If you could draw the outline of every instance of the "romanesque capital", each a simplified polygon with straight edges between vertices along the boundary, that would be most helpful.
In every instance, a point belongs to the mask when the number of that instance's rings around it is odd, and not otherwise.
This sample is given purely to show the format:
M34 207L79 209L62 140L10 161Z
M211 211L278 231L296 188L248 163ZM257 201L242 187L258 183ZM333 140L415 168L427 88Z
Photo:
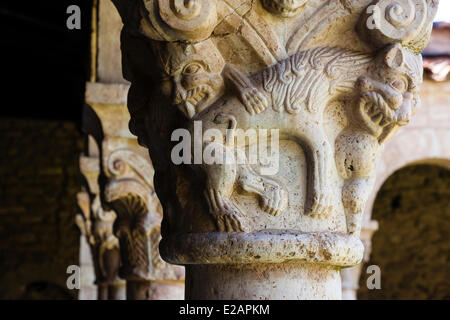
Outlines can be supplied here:
M152 180L154 172L147 154L143 155L136 152L136 148L128 147L123 148L119 147L105 157L105 171L107 175L107 182L105 186L105 201L119 214L115 227L115 233L120 240L123 266L120 273L123 278L127 280L127 294L129 299L136 300L161 299L166 295L164 287L163 281L175 281L179 282L184 279L184 270L180 267L168 264L161 259L158 246L161 239L161 232L162 210L154 189ZM180 295L170 295L166 298L181 299L183 290L179 288ZM176 287L180 287L184 284L180 282Z
M100 160L97 153L80 156L80 168L84 184L84 190L78 193L77 198L79 213L76 217L76 222L79 227L81 232L86 238L90 246L91 252L93 258L97 288L98 288L98 299L103 300L125 300L125 282L119 276L119 269L121 264L119 242L118 238L114 235L113 226L116 219L116 214L112 211L108 211L104 210L101 204L98 182L100 171ZM88 142L91 149L95 143L91 137Z
M154 170L150 159L147 150L139 145L136 138L128 131L129 113L121 98L126 92L125 86L92 83L87 86L87 106L85 112L86 131L91 131L100 148L99 153L99 162L100 174L97 180L102 207L115 213L117 217L114 222L113 231L120 244L121 265L119 274L127 283L127 299L132 300L161 299L181 299L183 295L184 269L178 266L171 265L163 261L160 256L158 247L161 237L162 208L154 190L153 182Z
M423 71L421 53L427 43L438 0L291 0L113 0L123 19L122 45L124 77L131 82L127 105L131 114L130 129L148 149L155 169L154 185L164 212L161 255L167 262L187 266L186 297L190 299L337 299L341 297L340 268L350 267L362 262L364 248L360 238L363 211L374 181L374 171L383 143L408 123L420 104L419 91ZM127 203L143 206L153 190L149 187L146 194L128 198ZM115 172L135 172L128 165L112 162ZM139 183L149 185L140 177Z

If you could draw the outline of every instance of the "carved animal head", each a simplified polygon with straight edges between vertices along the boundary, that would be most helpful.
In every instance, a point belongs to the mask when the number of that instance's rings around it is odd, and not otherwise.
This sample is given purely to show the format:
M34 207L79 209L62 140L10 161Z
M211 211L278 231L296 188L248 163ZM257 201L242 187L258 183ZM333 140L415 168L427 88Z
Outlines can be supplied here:
M415 54L404 48L399 44L394 44L381 51L369 69L369 76L360 77L357 82L357 87L361 93L359 107L357 111L357 115L362 124L370 133L378 138L380 143L388 139L397 128L408 124L415 110L419 107L420 103L418 92L419 86L422 81L423 67L421 56Z
M195 44L170 43L166 44L165 56L160 55L161 60L165 70L166 76L162 80L161 86L163 94L171 97L173 104L177 106L188 118L192 118L195 114L200 112L209 106L219 97L223 94L225 86L223 78L221 74L225 64L224 60L212 41L208 40Z
M300 10L308 0L262 0L262 3L266 10L282 17L287 18L292 17L298 14Z

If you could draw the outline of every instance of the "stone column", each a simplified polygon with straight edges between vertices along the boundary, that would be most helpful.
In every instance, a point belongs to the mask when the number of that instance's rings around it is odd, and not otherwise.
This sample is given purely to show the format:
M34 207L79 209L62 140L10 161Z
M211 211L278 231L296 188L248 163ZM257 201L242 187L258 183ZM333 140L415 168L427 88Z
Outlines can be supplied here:
M96 161L96 176L91 182L98 191L98 197L93 198L100 209L108 213L109 226L119 238L114 237L118 248L120 247L121 277L127 280L127 299L182 299L184 292L184 268L171 266L160 260L158 247L160 236L160 227L162 215L159 202L153 191L153 168L147 151L138 145L137 138L128 130L129 113L126 107L126 102L129 84L122 76L121 68L120 35L122 24L120 17L110 0L94 1L92 45L92 57L91 80L86 86L86 106L83 116L83 129L90 138L87 147L98 146L94 156L91 149L89 158L83 158L81 163L82 171L85 163ZM99 286L100 296L106 291L105 286Z
M99 205L117 214L114 225L114 232L120 242L121 267L120 276L127 281L127 299L131 300L162 299L182 299L184 294L184 268L170 265L162 261L159 255L160 228L162 217L162 211L160 203L153 189L153 179L154 171L147 150L138 145L136 137L131 134L128 129L128 124L130 117L125 103L128 86L124 85L93 83L88 83L86 91L86 100L88 105L84 113L86 132L90 131L100 146L100 176L96 181L100 189L102 203L99 198Z
M125 24L121 35L124 77L131 82L128 105L131 114L130 129L149 150L155 170L155 188L164 209L161 255L168 262L186 266L186 299L341 299L340 269L357 265L362 261L364 248L360 236L364 206L373 184L376 161L383 143L408 122L420 103L418 88L422 80L422 61L420 53L427 43L438 1L432 0L393 1L351 0L240 0L113 0Z
M107 211L103 210L100 199L100 193L98 184L98 180L100 172L100 162L97 145L90 135L88 138L88 154L80 157L80 168L85 184L84 191L80 192L77 197L79 210L80 212L76 218L77 224L90 246L91 252L93 258L98 297L99 300L125 300L125 282L119 278L120 257L119 242L113 231L113 225L117 215L112 211Z

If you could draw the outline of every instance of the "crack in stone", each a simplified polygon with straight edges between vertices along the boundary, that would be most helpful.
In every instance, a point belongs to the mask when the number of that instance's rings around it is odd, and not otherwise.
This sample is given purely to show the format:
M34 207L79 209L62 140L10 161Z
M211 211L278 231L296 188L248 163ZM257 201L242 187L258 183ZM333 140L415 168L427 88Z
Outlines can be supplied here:
M242 35L241 31L243 27L247 17L253 9L255 0L250 1L250 8L242 15L236 12L243 7L249 3L245 2L224 17L217 23L215 28L212 34L215 37L220 38L224 38L230 35L237 34ZM237 14L241 17L240 24L235 32L229 32L221 34L217 34L215 33L218 26L223 22L229 17L233 15L233 14Z

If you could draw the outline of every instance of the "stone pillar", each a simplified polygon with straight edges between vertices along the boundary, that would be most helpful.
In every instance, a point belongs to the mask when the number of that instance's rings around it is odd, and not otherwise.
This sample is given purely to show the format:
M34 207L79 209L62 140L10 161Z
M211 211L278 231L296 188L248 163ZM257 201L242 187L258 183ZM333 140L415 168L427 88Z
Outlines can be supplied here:
M80 266L81 275L80 288L78 296L78 300L98 300L98 289L95 283L95 269L92 255L90 246L84 233L80 237L79 268Z
M376 162L383 143L408 122L420 103L418 88L422 80L423 67L420 53L427 43L438 1L432 0L393 1L351 0L240 0L113 0L125 24L121 35L124 77L131 83L127 105L131 114L130 129L149 150L155 170L155 188L164 209L161 255L167 262L186 266L186 299L341 299L340 269L357 265L362 261L364 248L359 237L365 203L373 185Z
M95 195L88 195L96 209L102 212L102 226L108 228L119 254L114 256L121 263L120 276L127 281L126 299L181 299L184 294L184 268L169 265L161 260L159 256L160 225L162 216L160 204L153 191L153 168L147 151L138 145L136 137L129 132L128 125L130 116L126 106L127 95L129 87L128 82L122 77L120 43L121 19L110 0L94 1L93 19L91 80L86 86L86 106L83 116L83 129L89 139L86 146L88 156L82 157L80 165L82 171L92 188L96 190ZM111 299L111 288L99 282L98 288L99 298ZM86 198L86 194L80 194L80 198ZM106 269L113 265L105 264ZM120 292L125 297L125 290ZM95 168L95 173L90 172Z
M112 211L107 211L103 210L100 200L100 194L98 183L100 168L98 149L94 140L89 135L88 140L88 154L80 157L80 168L85 184L84 191L77 194L78 205L80 213L76 217L77 224L90 246L91 252L93 258L98 297L99 300L125 300L125 282L119 278L120 257L119 242L113 232L113 225L117 215Z
M129 132L128 127L130 116L125 104L128 86L124 85L93 83L88 83L86 89L86 99L87 105L84 115L84 131L91 134L100 145L99 158L100 175L96 180L97 186L100 190L101 197L97 198L99 206L117 214L117 218L114 217L114 232L120 243L120 251L121 261L120 276L127 281L127 299L132 300L159 299L182 299L184 294L184 268L170 265L162 261L159 255L160 228L162 217L162 209L153 187L153 179L154 171L147 150L138 145L136 137Z

